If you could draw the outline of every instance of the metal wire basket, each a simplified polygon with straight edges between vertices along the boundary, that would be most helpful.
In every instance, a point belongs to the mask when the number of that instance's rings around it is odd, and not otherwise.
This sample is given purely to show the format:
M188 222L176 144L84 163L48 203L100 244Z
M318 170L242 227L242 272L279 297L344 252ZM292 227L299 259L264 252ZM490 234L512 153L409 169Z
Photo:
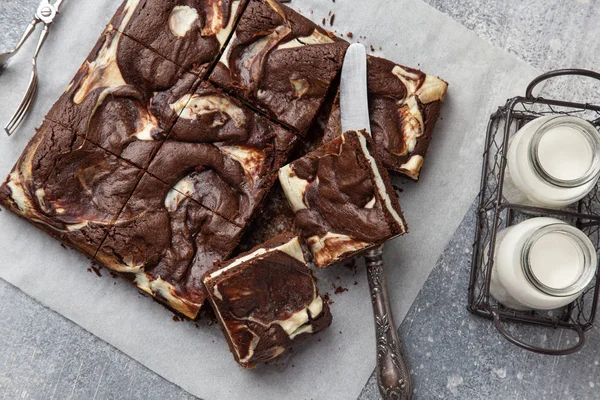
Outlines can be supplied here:
M597 271L594 279L577 300L565 307L550 311L516 311L503 306L490 296L489 290L497 232L534 216L548 216L560 219L580 229L588 235L598 250L600 249L600 190L598 186L585 198L566 209L556 210L510 204L502 196L509 138L529 121L544 115L567 115L580 117L590 122L596 129L600 129L600 106L534 97L533 90L540 83L550 78L565 75L577 75L600 79L600 73L584 70L569 69L549 72L534 79L527 88L525 97L511 98L492 115L488 124L477 213L477 222L469 288L468 310L476 315L493 320L496 329L509 341L522 348L542 354L561 355L573 353L581 349L585 342L585 332L592 327L597 309L600 285L600 277ZM564 348L548 348L526 341L521 334L518 338L514 329L507 329L506 324L515 323L528 324L575 331L578 337L574 344Z

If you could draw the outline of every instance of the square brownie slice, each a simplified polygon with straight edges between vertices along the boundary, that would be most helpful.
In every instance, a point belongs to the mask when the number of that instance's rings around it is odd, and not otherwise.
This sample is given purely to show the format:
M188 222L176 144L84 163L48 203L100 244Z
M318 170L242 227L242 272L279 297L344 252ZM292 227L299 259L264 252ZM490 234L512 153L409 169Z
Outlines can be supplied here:
M205 290L201 281L202 275L213 267L213 262L227 258L238 244L242 229L227 221L148 174L145 174L108 234L96 256L100 264L128 278L139 288L191 319L195 318L206 298Z
M283 234L230 261L221 264L203 279L213 308L236 361L245 368L250 368L278 357L293 345L326 328L331 324L331 316L327 302L320 296L314 279L305 261L298 237L291 234Z
M326 95L331 83L340 71L348 44L294 11L274 0L250 0L241 18L227 47L210 76L210 80L241 97L254 106L268 113L271 117L301 133L306 131L315 117Z
M205 81L191 97L168 138L151 163L148 171L162 181L233 223L243 227L250 221L262 200L277 178L276 172L286 161L296 138L293 133L251 110L242 103Z
M196 83L197 77L115 30L108 28L103 34L67 89L48 113L47 118L72 130L80 136L141 168L146 168L177 119Z
M111 21L112 26L137 41L187 70L204 77L209 68L218 58L222 49L228 41L237 19L245 7L246 0L125 0Z
M439 78L424 73L418 70L397 64L385 59L368 56L368 87L371 133L379 156L384 166L390 170L403 174L417 181L419 176L433 133L447 89L448 84ZM331 140L342 133L339 100L339 96L335 101L325 132L324 141Z
M302 158L280 169L279 179L288 200L295 213L295 224L307 242L312 253L317 267L324 267L351 257L371 247L379 245L406 232L406 226L397 197L391 185L387 173L378 160L374 152L374 143L366 132L349 131Z
M58 124L45 120L25 149L6 181L0 188L0 203L7 209L28 220L46 232L88 256L93 257L106 234L106 231L116 219L142 175L142 171L76 135L71 131Z

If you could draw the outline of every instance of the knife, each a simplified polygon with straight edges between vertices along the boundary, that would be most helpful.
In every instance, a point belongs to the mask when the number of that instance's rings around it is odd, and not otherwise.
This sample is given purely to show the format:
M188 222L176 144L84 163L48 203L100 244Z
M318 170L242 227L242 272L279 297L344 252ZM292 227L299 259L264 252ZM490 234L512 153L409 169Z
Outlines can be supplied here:
M383 266L383 246L378 246L365 254L368 278L375 321L377 348L377 355L376 372L379 390L383 399L390 399L407 400L412 398L412 382L408 366L402 352L401 345L392 314ZM342 69L340 95L342 132L365 130L370 136L370 125L367 89L367 67L366 48L361 44L352 44L347 51Z

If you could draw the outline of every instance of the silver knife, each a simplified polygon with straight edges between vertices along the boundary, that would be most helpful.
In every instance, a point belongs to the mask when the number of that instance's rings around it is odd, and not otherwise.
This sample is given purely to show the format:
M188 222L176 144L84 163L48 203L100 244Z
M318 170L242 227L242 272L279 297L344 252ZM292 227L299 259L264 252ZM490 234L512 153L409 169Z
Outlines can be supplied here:
M377 362L376 367L378 386L383 399L399 399L406 400L412 398L412 382L408 365L403 355L399 338L392 314L383 267L383 245L366 252L365 258L375 322L377 345ZM366 48L361 44L352 44L347 51L344 61L341 78L340 100L341 110L341 123L343 132L366 130L370 135L370 123L368 106L367 83L367 67Z

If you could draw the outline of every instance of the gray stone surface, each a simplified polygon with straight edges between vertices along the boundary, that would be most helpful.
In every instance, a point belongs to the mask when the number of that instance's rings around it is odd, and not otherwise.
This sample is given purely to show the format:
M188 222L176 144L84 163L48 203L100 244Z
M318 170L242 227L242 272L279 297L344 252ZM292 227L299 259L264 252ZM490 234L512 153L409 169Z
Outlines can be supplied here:
M585 399L600 398L598 371L600 367L600 330L596 327L588 336L588 343L583 352L567 357L545 357L522 351L501 339L489 322L472 316L465 309L473 224L473 212L467 215L401 326L401 332L414 375L417 399ZM59 315L46 308L5 282L0 282L0 399L67 399L137 399L183 399L192 397L120 352ZM431 5L446 13L487 40L543 70L577 66L592 69L600 62L599 25L600 1L588 0L425 0ZM0 0L0 51L8 50L17 42L37 5L38 0ZM584 100L600 99L600 88L560 78L546 90L551 95ZM379 399L373 375L359 398ZM540 334L549 344L571 340L552 332Z

